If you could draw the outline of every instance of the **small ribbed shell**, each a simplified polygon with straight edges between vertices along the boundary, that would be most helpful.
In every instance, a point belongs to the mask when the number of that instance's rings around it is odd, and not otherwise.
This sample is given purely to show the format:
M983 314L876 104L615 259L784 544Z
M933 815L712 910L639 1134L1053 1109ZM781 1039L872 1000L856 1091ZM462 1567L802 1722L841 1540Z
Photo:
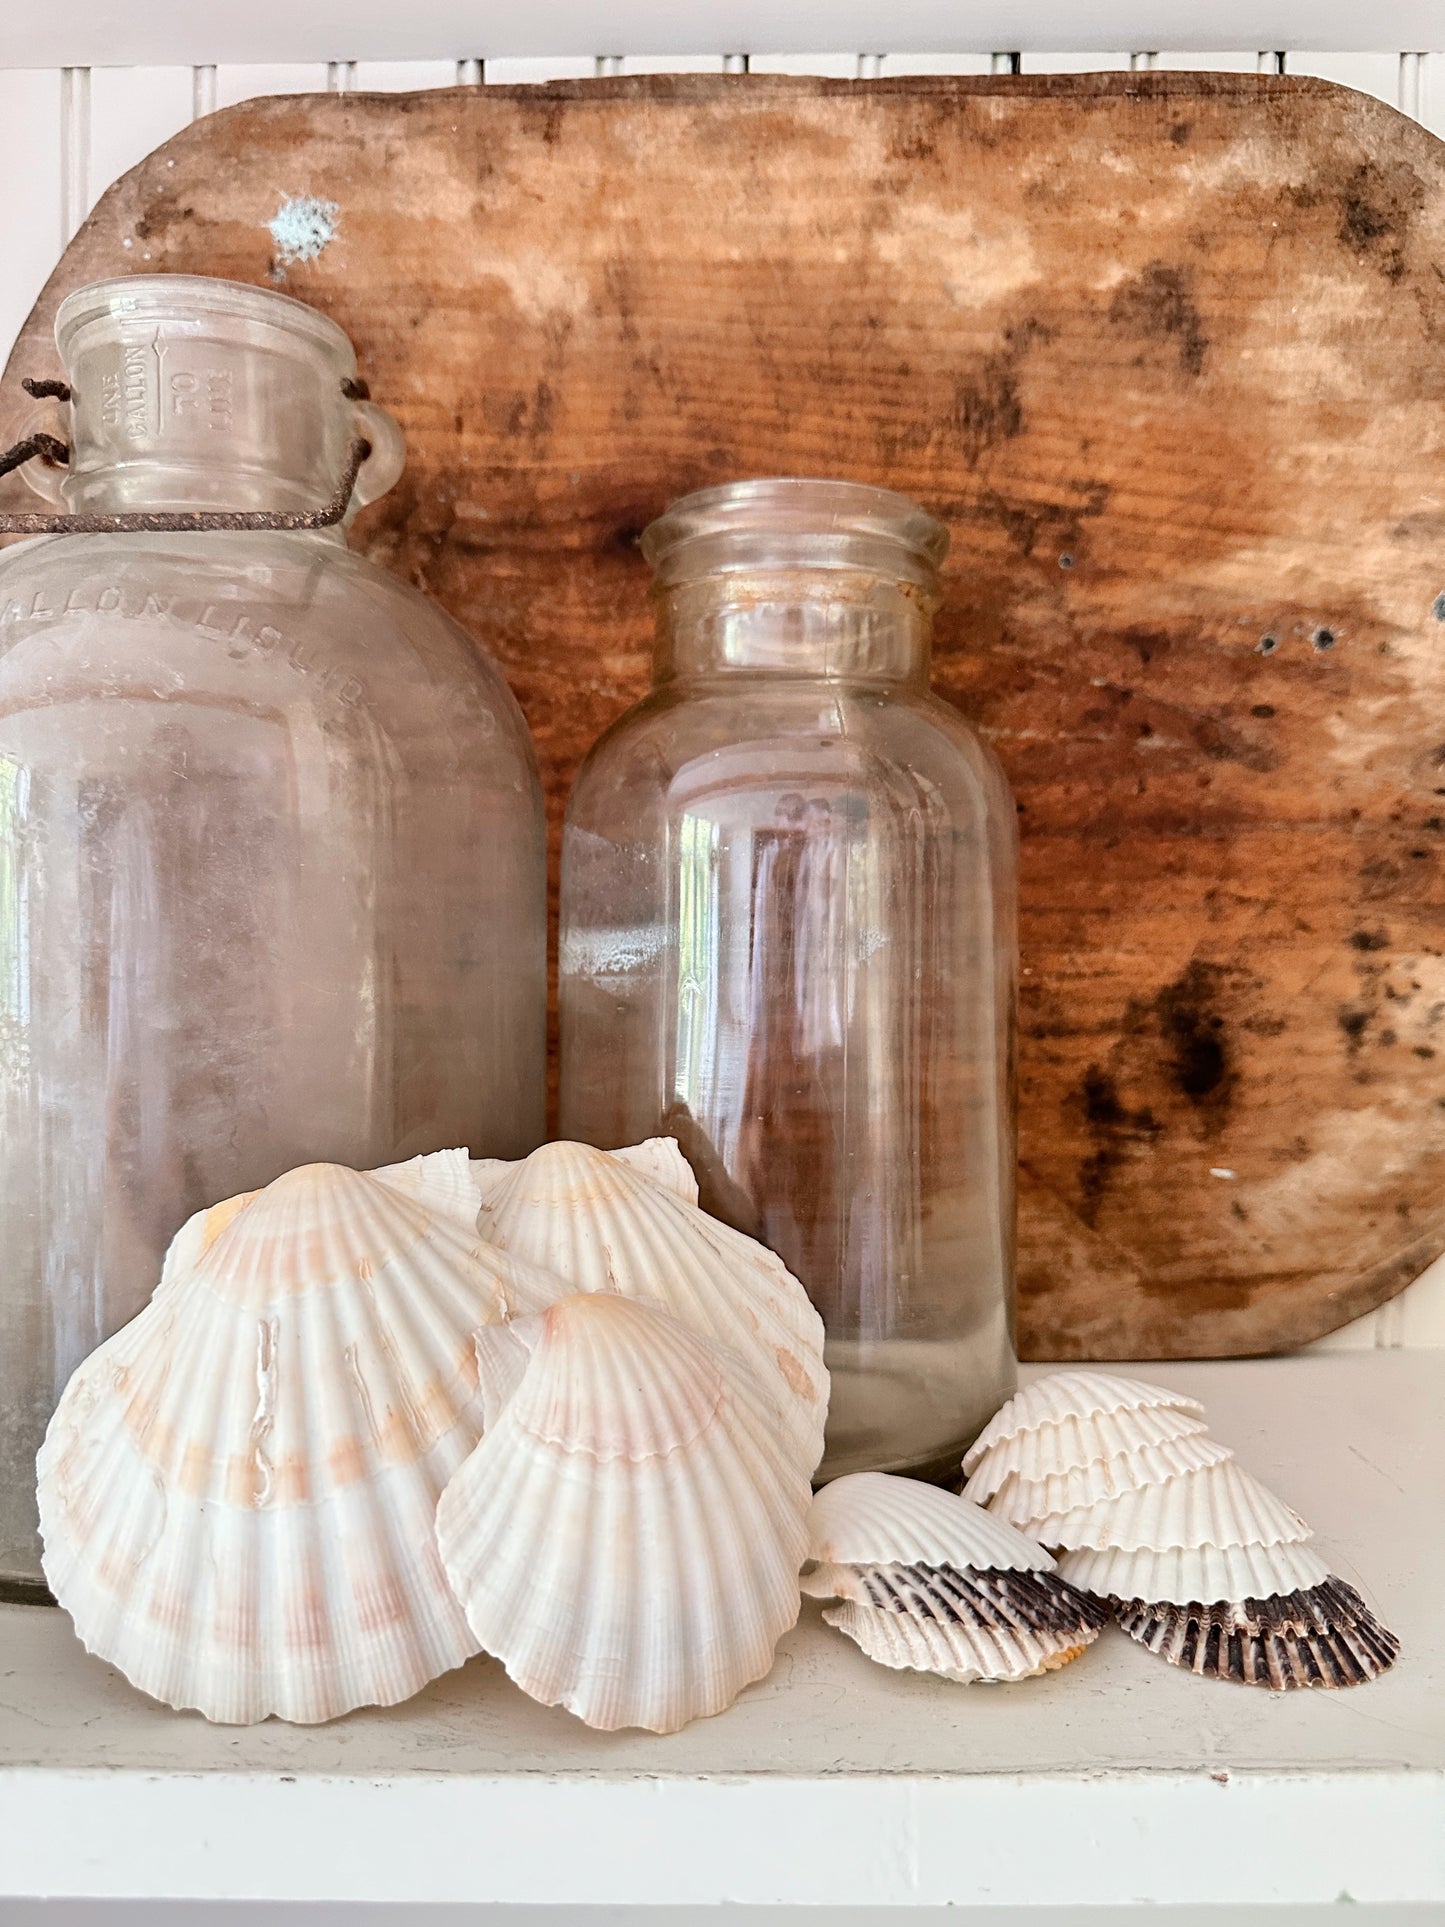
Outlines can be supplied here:
M612 1293L567 1297L520 1332L478 1334L479 1351L502 1353L496 1383L511 1392L479 1446L450 1482L437 1509L436 1530L446 1571L478 1641L535 1700L562 1705L592 1726L668 1732L727 1707L745 1685L769 1672L777 1639L796 1621L810 1487L744 1361L723 1354L665 1311ZM518 1337L528 1354L519 1373Z
M858 1473L834 1480L816 1495L809 1516L809 1558L823 1564L888 1565L1051 1571L1054 1561L1042 1547L966 1498L920 1481L882 1473Z
M671 1137L655 1137L634 1145L608 1151L606 1155L643 1174L695 1208L699 1202L699 1190L696 1176L676 1140ZM478 1193L478 1204L491 1197L507 1174L516 1170L522 1160L485 1159L471 1161L472 1181Z
M1118 1604L1117 1620L1128 1635L1170 1663L1200 1675L1278 1690L1318 1686L1336 1689L1362 1683L1385 1673L1399 1654L1399 1639L1378 1621L1351 1587L1332 1576L1310 1587L1277 1596L1219 1603L1151 1604L1135 1599Z
M430 1532L437 1496L479 1437L482 1419L473 1331L514 1309L544 1303L566 1288L484 1244L471 1221L465 1151L371 1173L311 1165L189 1220L167 1260L164 1287L141 1314L83 1362L61 1399L37 1462L45 1573L84 1643L151 1696L222 1722L327 1720L360 1705L397 1703L476 1649L445 1580Z
M1048 1375L1019 1390L999 1411L969 1449L963 1460L964 1471L971 1473L994 1447L1022 1433L1047 1425L1058 1425L1070 1418L1084 1418L1126 1410L1164 1408L1201 1415L1204 1409L1197 1401L1143 1381L1089 1370L1068 1370Z
M1326 1565L1308 1545L1284 1542L1271 1546L1206 1547L1129 1551L1115 1549L1066 1551L1059 1556L1058 1572L1075 1586L1099 1598L1134 1599L1185 1604L1199 1600L1209 1603L1288 1593L1317 1586L1329 1576Z
M1208 1436L1204 1420L1171 1407L1131 1409L1084 1418L1073 1417L1018 1434L990 1449L976 1465L965 1489L968 1496L984 1504L1013 1477L1030 1484L1116 1459L1130 1458L1150 1447L1163 1453L1180 1455L1172 1470L1188 1470L1190 1442Z
M1070 1514L1205 1466L1219 1464L1233 1456L1229 1450L1202 1433L1163 1444L1144 1446L1122 1457L1100 1460L1032 1483L1010 1474L988 1500L989 1511L1027 1533L1037 1535L1039 1527L1057 1514ZM976 1496L966 1488L965 1496Z
M823 1326L804 1289L771 1251L704 1213L627 1157L571 1142L544 1145L487 1187L479 1222L482 1233L497 1246L567 1278L575 1292L606 1292L663 1306L695 1332L747 1360L806 1473L811 1474L821 1457L829 1386L823 1358Z
M1096 1638L1108 1617L1107 1610L1066 1586L1052 1574L1017 1570L963 1572L899 1565L867 1568L834 1567L844 1605L824 1610L824 1619L854 1640L871 1659L891 1668L930 1671L956 1681L1013 1681L1057 1669L1079 1655Z
M1313 1535L1304 1520L1229 1457L1220 1461L1076 1510L1050 1515L1034 1522L1033 1529L1040 1542L1051 1547L1162 1551L1171 1548L1266 1546L1305 1541Z

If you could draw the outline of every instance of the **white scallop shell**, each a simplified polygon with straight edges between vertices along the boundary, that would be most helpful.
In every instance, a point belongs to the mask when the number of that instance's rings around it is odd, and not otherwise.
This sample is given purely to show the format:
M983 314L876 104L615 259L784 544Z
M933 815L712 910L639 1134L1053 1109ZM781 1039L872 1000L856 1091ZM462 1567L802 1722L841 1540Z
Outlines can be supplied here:
M1034 1530L1041 1543L1052 1547L1139 1550L1295 1543L1313 1536L1303 1519L1230 1458L1177 1475L1159 1484L1142 1487L1076 1510L1050 1515L1035 1522Z
M1033 1483L1097 1463L1134 1454L1147 1446L1170 1447L1207 1435L1204 1420L1171 1407L1127 1409L1083 1418L1074 1416L1015 1435L990 1448L975 1463L966 1490L977 1502L984 1502L1012 1476Z
M580 1294L553 1305L524 1336L530 1355L498 1418L444 1491L435 1528L446 1570L477 1640L528 1694L606 1730L636 1726L664 1733L721 1710L771 1667L776 1640L796 1621L810 1489L744 1362L721 1353L665 1311L612 1294ZM502 1377L514 1375L516 1352L508 1336ZM483 1331L478 1350L493 1350L499 1335Z
M990 1512L1030 1535L1053 1515L1073 1512L1147 1486L1160 1484L1182 1473L1220 1463L1234 1456L1229 1449L1202 1433L1157 1445L1145 1446L1124 1456L1100 1460L1029 1483L1010 1473L987 1501ZM965 1487L965 1497L977 1496Z
M451 1219L469 1248L475 1244L474 1232L483 1194L465 1150L446 1150L375 1169L366 1174L404 1196L413 1197L437 1219ZM177 1280L186 1278L235 1216L261 1194L257 1190L233 1196L194 1213L175 1235L164 1256L160 1281L151 1302ZM309 1173L348 1169L319 1164L297 1168ZM287 1186L293 1201L300 1193ZM286 1175L287 1180L297 1177L297 1171Z
M693 1330L747 1360L809 1475L821 1459L828 1394L822 1322L801 1285L768 1249L709 1216L624 1158L580 1144L561 1142L545 1145L505 1173L486 1193L479 1221L482 1233L497 1245L567 1278L575 1292L610 1292L664 1306Z
M1201 1414L1204 1408L1197 1401L1152 1384L1130 1378L1085 1369L1055 1372L1021 1389L999 1411L969 1449L963 1461L965 1471L971 1472L991 1448L1019 1433L1074 1417L1082 1418L1124 1410L1160 1407Z
M1054 1563L1045 1549L967 1499L921 1481L880 1473L859 1473L836 1479L816 1494L809 1515L809 1558L823 1564L932 1566L962 1569L1050 1571Z
M1307 1544L1283 1542L1272 1546L1195 1547L1158 1550L1083 1549L1061 1553L1058 1566L1059 1575L1097 1597L1186 1605L1266 1597L1316 1586L1329 1576L1327 1566Z
M442 1571L430 1528L438 1495L481 1432L474 1330L566 1289L482 1242L467 1207L464 1151L364 1175L336 1166L308 1166L187 1221L153 1303L81 1365L62 1398L37 1461L46 1578L85 1643L151 1696L226 1722L326 1720L360 1705L400 1702L477 1649Z
M636 1145L609 1150L606 1155L640 1172L676 1195L685 1203L695 1206L699 1203L698 1179L674 1137L653 1137ZM472 1161L470 1168L480 1204L483 1197L490 1198L505 1176L516 1169L522 1160L485 1159Z

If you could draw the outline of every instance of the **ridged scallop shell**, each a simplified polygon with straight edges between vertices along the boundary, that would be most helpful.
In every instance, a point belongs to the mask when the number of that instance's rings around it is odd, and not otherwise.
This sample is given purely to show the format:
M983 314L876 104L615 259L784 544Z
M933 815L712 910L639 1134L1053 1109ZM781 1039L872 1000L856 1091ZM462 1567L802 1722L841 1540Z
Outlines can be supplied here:
M1041 1543L1053 1547L1133 1550L1268 1545L1305 1541L1313 1535L1303 1519L1228 1456L1223 1461L1181 1473L1159 1484L1142 1487L1076 1510L1050 1515L1035 1522L1033 1530Z
M1229 1449L1202 1433L1158 1445L1145 1446L1122 1457L1101 1460L1031 1483L1010 1474L987 1501L990 1512L1031 1535L1057 1514L1070 1514L1148 1486L1158 1485L1180 1474L1222 1463L1233 1456ZM976 1496L966 1488L965 1496Z
M1288 1593L1317 1586L1330 1576L1322 1559L1306 1544L1284 1542L1271 1546L1198 1547L1135 1551L1082 1549L1061 1553L1057 1567L1062 1577L1096 1597L1187 1604L1196 1601L1210 1603Z
M871 1659L893 1668L931 1671L955 1681L1013 1681L1057 1669L1079 1655L1097 1636L1109 1617L1106 1609L1069 1588L1050 1573L1018 1570L963 1573L922 1567L893 1566L878 1568L832 1568L842 1580L844 1605L824 1610L824 1619L854 1640Z
M606 1155L652 1179L688 1204L697 1207L699 1200L698 1180L675 1138L665 1136L648 1139L636 1145L610 1150ZM470 1168L480 1204L483 1197L490 1197L507 1174L517 1169L521 1160L473 1160Z
M920 1481L878 1472L844 1476L823 1487L813 1501L808 1520L810 1559L826 1564L1050 1571L1054 1562L1045 1549L966 1498Z
M964 1471L971 1473L991 1448L1019 1434L1047 1424L1057 1425L1071 1417L1083 1418L1120 1411L1161 1407L1201 1415L1204 1408L1197 1401L1144 1381L1088 1370L1068 1370L1048 1375L1019 1390L999 1411L969 1449L963 1460Z
M1163 1407L1126 1410L1084 1418L1073 1417L1016 1435L989 1449L976 1464L965 1488L968 1496L984 1504L1012 1477L1031 1484L1109 1460L1132 1457L1150 1447L1188 1455L1190 1440L1206 1438L1208 1430L1203 1420L1183 1411ZM1187 1457L1182 1457L1174 1469L1188 1469Z
M442 1571L431 1529L437 1496L479 1437L482 1417L473 1334L477 1327L556 1296L559 1284L482 1242L474 1227L464 1151L367 1174L329 1165L308 1166L187 1221L153 1303L81 1365L61 1399L38 1460L45 1576L85 1644L153 1697L224 1722L328 1720L359 1705L397 1703L477 1649Z
M463 1149L421 1155L364 1174L403 1196L413 1198L438 1220L453 1220L457 1234L471 1247L475 1244L476 1216L481 1204L481 1189L474 1175L475 1167ZM152 1302L178 1280L186 1278L234 1218L262 1194L258 1189L222 1200L193 1214L175 1235L164 1256L161 1275ZM285 1174L285 1180L297 1179L304 1173L346 1171L350 1168L316 1164ZM303 1193L288 1184L287 1195L294 1206Z
M1379 1622L1352 1588L1333 1576L1309 1587L1282 1595L1211 1604L1151 1604L1134 1599L1117 1606L1117 1618L1125 1633L1170 1663L1195 1673L1278 1690L1318 1686L1335 1689L1366 1682L1388 1670L1399 1653L1399 1639Z
M665 1733L728 1706L743 1686L769 1672L777 1639L796 1621L810 1487L744 1361L725 1355L662 1309L601 1291L563 1299L522 1333L479 1333L478 1350L503 1354L496 1382L512 1386L498 1417L442 1495L435 1526L446 1570L477 1640L528 1694L606 1730L635 1726ZM519 1374L518 1336L528 1354Z
M708 1216L622 1156L563 1141L541 1147L487 1188L479 1222L483 1234L502 1248L567 1278L576 1292L607 1292L662 1305L697 1333L750 1362L759 1386L809 1474L821 1458L828 1393L821 1320L799 1283L770 1250Z

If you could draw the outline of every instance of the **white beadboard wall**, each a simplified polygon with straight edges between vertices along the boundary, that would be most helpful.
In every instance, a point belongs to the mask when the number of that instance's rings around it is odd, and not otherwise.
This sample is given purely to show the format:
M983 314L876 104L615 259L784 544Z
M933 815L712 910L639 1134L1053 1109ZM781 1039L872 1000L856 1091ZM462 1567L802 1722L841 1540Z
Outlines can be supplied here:
M1067 72L1148 68L1277 72L1317 76L1377 96L1445 137L1445 51L1312 51L1302 48L1232 51L921 51L901 53L836 49L807 53L510 54L492 59L347 59L170 65L0 66L0 176L10 187L0 211L0 363L65 244L106 186L190 120L254 95L331 90L409 90L459 84L513 84L611 74L690 71L798 73L853 79L912 73ZM1408 1290L1379 1310L1330 1336L1311 1349L1445 1348L1445 1263L1442 1257ZM880 11L875 45L886 41L888 16ZM1438 15L1438 43L1445 43L1445 15ZM344 29L336 29L337 52L344 52Z

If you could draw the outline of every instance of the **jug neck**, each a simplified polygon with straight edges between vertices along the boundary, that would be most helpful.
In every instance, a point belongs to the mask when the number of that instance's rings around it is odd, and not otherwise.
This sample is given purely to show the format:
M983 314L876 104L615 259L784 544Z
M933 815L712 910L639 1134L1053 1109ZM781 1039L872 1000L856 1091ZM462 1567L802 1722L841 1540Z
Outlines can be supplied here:
M949 538L943 527L904 496L848 482L782 479L731 484L685 497L644 532L643 549L656 570L656 682L741 675L927 685L933 616L940 598L937 570Z
M70 464L61 492L71 513L192 510L297 511L325 505L337 489L355 437L371 430L358 424L355 356L346 334L327 318L299 301L252 286L188 275L136 277L96 284L68 296L57 314L56 337L71 389Z
M928 684L933 608L911 584L841 569L729 575L685 582L656 590L657 623L653 665L655 682L739 675Z

